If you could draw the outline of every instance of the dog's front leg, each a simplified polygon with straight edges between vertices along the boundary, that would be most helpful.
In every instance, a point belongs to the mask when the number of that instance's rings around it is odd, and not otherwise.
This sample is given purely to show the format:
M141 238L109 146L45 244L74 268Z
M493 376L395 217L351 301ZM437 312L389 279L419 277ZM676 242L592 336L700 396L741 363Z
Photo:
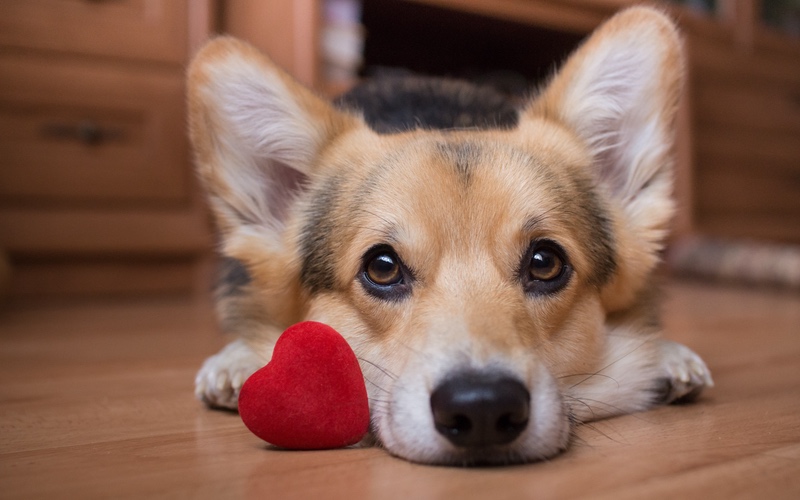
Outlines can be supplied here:
M260 355L247 343L240 339L230 343L216 354L206 359L195 379L195 393L196 397L211 407L233 409L237 409L239 392L246 379L265 364L266 360Z
M616 415L645 410L657 405L691 400L699 395L703 389L714 387L710 372L701 358L686 346L661 338L659 334L641 335L624 328L617 328L609 330L605 350L595 372L569 375L561 379L563 393L576 421L585 422Z

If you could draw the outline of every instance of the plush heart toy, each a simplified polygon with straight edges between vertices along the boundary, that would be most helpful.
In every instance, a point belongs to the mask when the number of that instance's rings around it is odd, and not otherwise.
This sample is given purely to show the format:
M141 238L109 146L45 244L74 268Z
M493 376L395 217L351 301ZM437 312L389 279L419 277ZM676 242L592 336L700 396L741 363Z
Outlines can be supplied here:
M283 333L276 343L271 361L247 379L240 392L238 403L240 416L248 429L260 438L274 445L289 449L329 449L355 444L366 434L369 424L369 404L363 376L355 354L342 336L328 325L316 322L303 322L292 326Z

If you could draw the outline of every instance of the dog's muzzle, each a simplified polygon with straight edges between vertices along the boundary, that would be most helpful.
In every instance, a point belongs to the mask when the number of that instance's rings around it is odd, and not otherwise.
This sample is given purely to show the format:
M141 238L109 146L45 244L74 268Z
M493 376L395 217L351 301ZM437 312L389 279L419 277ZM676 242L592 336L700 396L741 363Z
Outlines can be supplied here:
M530 411L530 394L526 387L516 379L504 374L470 371L447 379L436 388L431 396L430 401L436 430L457 447L475 449L510 444L527 428Z

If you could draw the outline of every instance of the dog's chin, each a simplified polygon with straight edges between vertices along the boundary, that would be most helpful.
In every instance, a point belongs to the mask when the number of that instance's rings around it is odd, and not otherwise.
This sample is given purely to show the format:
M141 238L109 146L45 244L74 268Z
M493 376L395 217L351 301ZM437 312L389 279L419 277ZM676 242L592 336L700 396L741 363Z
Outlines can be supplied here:
M560 421L564 424L552 429L553 434L539 438L533 433L526 433L509 445L468 448L457 448L443 439L435 438L430 442L421 446L418 440L398 440L393 437L379 437L384 433L378 432L378 442L392 455L412 462L429 465L468 467L517 465L549 459L565 451L569 443L570 427L569 420L565 418Z
M443 450L439 453L429 454L423 457L416 454L406 455L389 450L388 451L398 457L413 462L428 465L459 467L492 467L518 465L544 460L562 453L566 448L566 444L547 453L533 453L517 447L489 447L481 449L463 450Z

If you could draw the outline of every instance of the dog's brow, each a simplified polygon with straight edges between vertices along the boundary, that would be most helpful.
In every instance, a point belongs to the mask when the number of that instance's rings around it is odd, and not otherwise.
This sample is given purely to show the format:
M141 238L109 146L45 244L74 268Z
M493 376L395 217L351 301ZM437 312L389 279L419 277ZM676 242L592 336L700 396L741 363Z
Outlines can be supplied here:
M390 245L398 243L398 229L396 223L379 214L364 208L355 208L352 213L361 212L378 219L382 221L383 225L377 228L370 226L364 227L360 229L366 229L380 233L383 237L383 242Z
M529 234L533 232L540 226L546 215L546 211L545 213L540 215L534 216L528 219L523 226L522 230L523 234Z

